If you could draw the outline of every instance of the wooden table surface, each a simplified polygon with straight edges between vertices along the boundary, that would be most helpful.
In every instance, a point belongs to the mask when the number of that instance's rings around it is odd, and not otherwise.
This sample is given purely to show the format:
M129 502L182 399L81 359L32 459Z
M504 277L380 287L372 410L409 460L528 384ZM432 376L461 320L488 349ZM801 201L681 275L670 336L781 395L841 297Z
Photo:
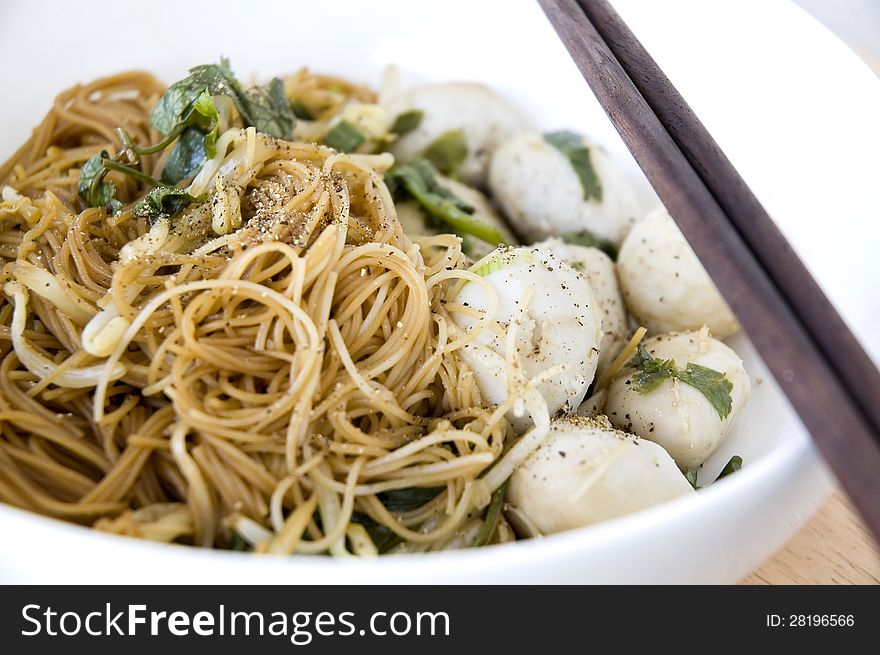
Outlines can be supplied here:
M880 584L880 549L842 492L837 491L812 519L782 549L755 572L744 580L743 584Z

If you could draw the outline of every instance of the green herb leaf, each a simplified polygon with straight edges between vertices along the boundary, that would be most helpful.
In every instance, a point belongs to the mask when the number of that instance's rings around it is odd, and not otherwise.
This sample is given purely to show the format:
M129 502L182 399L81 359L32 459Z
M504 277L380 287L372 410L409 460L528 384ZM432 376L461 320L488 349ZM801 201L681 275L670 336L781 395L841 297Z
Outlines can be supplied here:
M723 373L712 369L695 364L688 364L684 370L678 372L678 378L683 382L691 386L701 392L715 409L723 421L732 411L732 399L731 394L733 386Z
M155 186L161 186L160 182L137 169L119 162L114 159L107 159L105 158L103 162L104 167L109 171L114 171L122 173L144 184Z
M603 190L601 182L592 162L590 149L584 145L583 137L573 132L564 130L548 133L544 135L545 140L555 147L567 157L579 178L584 194L584 200L601 202L603 198Z
M207 198L207 194L197 197L192 196L182 189L166 186L160 186L152 191L134 206L133 213L136 217L147 218L152 223L161 218L172 218L192 203L203 203Z
M233 78L228 81L234 92L233 98L246 125L255 127L257 131L265 133L277 138L291 140L296 122L296 116L287 97L282 79L275 77L268 84L245 89Z
M606 253L611 259L616 261L618 252L615 243L611 241L597 236L588 230L585 229L577 232L564 233L559 236L565 243L582 246L596 248Z
M170 137L180 134L162 172L162 182L173 185L186 178L195 177L207 157L216 156L216 144L219 134L219 115L211 96L206 89L198 97L181 122L175 125L163 143L167 143ZM157 146L148 150L155 150Z
M401 197L404 191L415 199L429 215L443 223L459 235L470 234L492 245L497 245L503 242L504 237L498 229L473 217L474 209L456 197L437 182L434 170L430 163L424 160L418 160L409 164L397 164L385 173L385 180L394 195Z
M193 177L200 169L206 158L206 135L197 128L189 127L181 134L165 164L161 176L162 182L168 185L174 185L186 178Z
M296 117L285 92L282 80L274 78L266 85L246 89L235 78L226 59L221 59L220 64L201 65L190 69L190 75L170 86L155 107L151 115L151 125L164 135L171 133L178 124L186 120L194 106L203 94L229 96L234 101L245 125L278 138L292 139ZM204 124L197 124L205 131L211 131Z
M391 513L405 513L418 509L441 493L446 487L411 487L402 489L392 490L377 494L378 498ZM378 523L366 514L359 512L354 512L350 521L363 525L380 554L385 554L404 540L387 526Z
M629 361L627 365L636 369L633 375L633 387L639 394L644 395L654 390L667 380L676 377L677 371L673 360L662 360L652 357L640 342L635 356Z
M355 127L347 121L342 120L333 127L325 136L323 140L324 144L340 152L348 153L356 150L365 140L365 136Z
M419 127L423 118L423 112L420 110L409 110L399 114L396 118L391 128L391 132L399 136L403 136L413 131Z
M204 150L207 157L212 158L216 155L216 143L219 136L219 124L220 120L219 115L211 95L205 90L198 98L193 106L192 119L192 124L196 125L203 130L207 130L204 140Z
M245 125L279 138L292 138L296 117L286 96L283 83L279 78L272 79L269 84L246 89L236 80L225 58L220 63L193 67L189 75L168 87L151 113L151 125L164 136L163 140L153 146L137 147L123 128L117 130L123 145L122 154L135 164L138 156L160 152L177 140L162 172L162 182L173 186L183 179L195 176L207 157L215 157L220 126L220 118L212 96L225 95L233 100ZM99 187L93 184L91 197Z
M732 384L723 373L703 366L689 363L683 370L676 367L673 360L662 360L652 357L640 343L636 354L627 365L635 369L632 377L634 390L643 395L651 392L666 380L676 378L701 392L723 420L730 414L732 407Z
M151 113L151 125L166 137L160 144L148 149L140 149L140 155L163 149L177 136L177 141L162 172L162 181L172 185L197 173L207 156L214 156L216 152L216 142L219 135L219 114L212 99L212 95L228 95L234 98L233 79L227 60L223 59L219 65L212 64L191 68L189 76L171 85Z
M299 99L292 99L290 102L290 107L297 119L311 121L315 120L315 115L303 101Z
M111 213L116 214L122 209L122 204L116 197L116 187L113 182L103 180L108 171L105 165L105 160L110 159L107 151L102 150L84 163L81 170L78 186L78 194L85 204L90 207L108 207Z
M190 75L170 85L151 113L151 125L159 132L164 135L171 133L175 126L184 119L202 94L207 91L209 95L227 95L237 100L232 84L234 80L228 61L224 57L219 64L202 65L191 68Z
M640 369L650 364L655 359L647 352L642 343L639 343L635 354L631 360L627 364L627 366Z
M385 137L383 137L376 140L371 152L373 154L378 154L389 151L392 144L392 139Z
M443 491L446 487L410 487L402 489L391 490L377 494L378 498L389 511L395 513L403 513L415 510L432 500Z
M716 479L716 481L741 469L743 464L743 459L738 455L733 455L721 471Z
M467 158L468 150L466 136L462 130L450 130L439 135L423 152L424 158L431 162L440 172L446 175L453 175Z
M155 145L142 147L137 146L126 130L120 127L115 130L122 144L122 155L133 164L138 161L139 156L153 154L160 152L166 148L183 133L192 132L191 128L196 128L205 134L203 149L207 149L207 155L213 157L216 153L216 142L219 135L219 116L211 95L205 90L198 97L193 105L188 111L185 117L175 124L165 138Z
M351 522L363 525L380 554L385 554L404 540L388 527L378 523L366 514L358 512L354 512L351 518Z
M686 472L685 476L688 482L689 482L695 491L701 488L698 484L698 473L696 469L690 469Z
M233 532L229 538L225 546L227 550L242 552L249 551L251 548L248 542L236 532Z
M453 203L456 208L465 213L471 214L475 211L473 207L464 202L436 181L436 171L428 161L421 159L408 164L400 164L393 166L385 176L385 181L394 196L398 196L407 193L418 199L409 189L407 183L419 187L424 187L427 192L438 195L443 199Z
M485 545L490 539L496 528L503 503L504 494L508 481L505 481L499 488L494 491L487 509L483 524L478 535L474 546L479 547Z
M194 67L188 77L171 85L159 101L151 114L151 123L164 137L160 142L151 146L138 147L123 127L115 129L122 144L120 152L112 158L104 151L87 161L80 173L79 192L84 201L91 206L109 205L116 213L123 205L115 198L116 186L103 180L109 170L121 172L143 183L158 186L163 184L127 164L136 164L140 156L160 152L177 141L162 173L162 180L167 184L172 185L187 177L194 176L207 156L216 155L216 143L219 133L219 114L213 102L212 94L235 96L237 85L225 59L220 64Z

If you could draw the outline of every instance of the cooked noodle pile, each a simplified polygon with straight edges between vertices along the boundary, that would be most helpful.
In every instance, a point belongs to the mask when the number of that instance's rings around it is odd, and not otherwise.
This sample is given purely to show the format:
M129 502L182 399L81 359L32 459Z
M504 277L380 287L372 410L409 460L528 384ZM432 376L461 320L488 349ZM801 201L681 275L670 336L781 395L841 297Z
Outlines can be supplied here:
M377 527L396 537L397 550L427 550L474 544L483 525L482 510L523 453L509 446L505 414L518 398L540 426L520 442L534 442L547 427L526 382L504 407L485 407L472 376L457 354L480 330L457 330L450 316L469 310L446 301L466 279L490 287L469 271L457 237L443 234L413 242L403 234L382 175L391 155L344 155L319 144L282 141L232 124L219 137L216 157L208 160L189 188L192 195L209 194L209 202L192 205L174 220L135 218L130 205L150 189L128 176L110 173L125 208L114 217L103 208L83 208L76 193L80 166L99 150L120 148L113 129L121 125L141 144L162 138L150 128L150 112L165 88L147 74L131 72L65 91L27 143L1 168L0 243L4 292L0 307L0 500L36 512L127 535L213 547L249 546L260 552L375 554ZM340 97L368 97L369 91L303 72L284 81L332 111ZM412 511L391 511L381 494L411 488L441 491ZM163 165L163 155L142 157L140 170L154 177ZM493 542L513 538L502 526L493 532ZM516 328L486 324L481 329Z

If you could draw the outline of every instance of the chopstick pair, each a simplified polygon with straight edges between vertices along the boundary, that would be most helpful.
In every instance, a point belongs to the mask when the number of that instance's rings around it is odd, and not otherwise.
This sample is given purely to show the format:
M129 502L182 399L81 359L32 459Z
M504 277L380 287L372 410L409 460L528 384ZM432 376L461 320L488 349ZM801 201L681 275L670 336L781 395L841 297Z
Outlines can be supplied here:
M880 373L744 181L675 88L606 0L538 0L589 85L657 193L698 256L811 435L818 448L874 534L880 539Z

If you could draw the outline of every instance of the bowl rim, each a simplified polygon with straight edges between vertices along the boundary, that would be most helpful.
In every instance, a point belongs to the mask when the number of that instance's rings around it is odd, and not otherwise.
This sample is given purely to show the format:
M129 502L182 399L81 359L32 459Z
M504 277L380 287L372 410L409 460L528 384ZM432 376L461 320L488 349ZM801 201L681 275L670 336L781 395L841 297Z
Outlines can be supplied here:
M736 504L736 499L750 494L753 490L768 487L768 482L785 477L786 470L802 476L797 465L811 459L818 461L818 455L801 424L791 428L796 434L733 475L708 485L697 492L632 513L595 524L537 538L476 548L420 553L405 553L372 557L353 557L342 558L304 555L261 555L217 549L207 549L175 543L163 543L98 531L92 528L0 503L0 526L10 520L27 525L36 524L62 538L72 538L80 545L88 545L110 552L185 560L193 556L206 562L237 566L249 559L248 565L288 573L307 567L310 571L333 572L340 570L370 572L393 570L417 562L422 566L451 562L467 569L483 568L486 564L503 568L515 563L528 561L538 554L543 558L555 558L576 552L583 553L621 541L625 542L655 529Z

